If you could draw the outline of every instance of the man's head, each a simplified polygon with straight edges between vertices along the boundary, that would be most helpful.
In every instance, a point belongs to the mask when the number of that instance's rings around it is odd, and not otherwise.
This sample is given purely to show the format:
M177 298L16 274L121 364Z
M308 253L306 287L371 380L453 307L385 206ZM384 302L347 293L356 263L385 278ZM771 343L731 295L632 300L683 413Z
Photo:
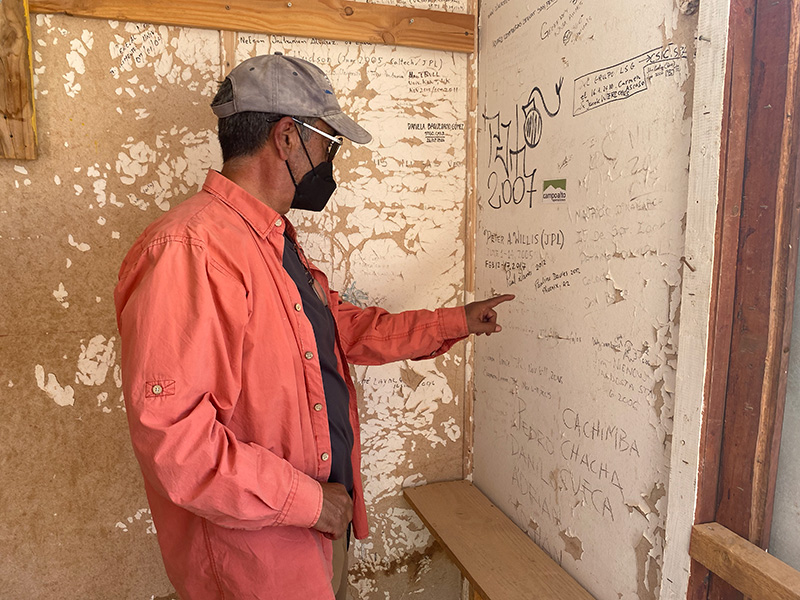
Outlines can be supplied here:
M318 67L304 60L279 54L257 56L249 59L234 68L223 83L212 103L212 109L219 118L219 138L225 162L241 156L247 156L257 151L266 143L273 124L285 116L297 117L303 123L313 125L317 118L331 127L335 133L358 143L368 143L372 136L343 113L326 76ZM300 133L306 141L313 132L309 129L300 125Z

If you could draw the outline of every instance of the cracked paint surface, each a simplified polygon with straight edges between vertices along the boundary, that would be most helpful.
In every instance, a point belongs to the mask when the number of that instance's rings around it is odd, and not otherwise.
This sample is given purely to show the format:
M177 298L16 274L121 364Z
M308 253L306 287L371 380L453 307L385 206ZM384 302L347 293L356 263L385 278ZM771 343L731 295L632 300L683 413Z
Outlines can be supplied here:
M14 292L0 296L3 394L3 522L0 537L11 558L0 574L9 596L79 598L97 594L133 598L175 598L164 573L137 466L128 442L112 291L123 255L145 226L199 189L208 169L222 166L210 104L220 76L220 32L36 14L32 26L40 159L25 164L0 164L0 185L5 193L0 218L0 248ZM461 304L464 275L463 219L465 188L466 57L449 53L320 40L237 34L236 60L275 50L312 60L328 73L347 111L376 136L369 146L346 145L337 159L336 175L340 185L329 209L319 215L291 214L308 255L330 274L333 286L356 305L379 304L394 311ZM460 592L459 574L402 498L402 487L461 477L465 364L463 346L436 360L353 369L361 401L365 488L372 536L352 545L351 595L367 600L390 597L456 598ZM408 3L464 11L463 2ZM96 552L103 552L104 569L98 574Z
M599 600L659 598L672 430L690 140L685 85L691 75L693 19L680 12L671 0L599 5L578 0L528 4L511 0L481 6L478 159L477 295L513 292L518 298L503 312L503 336L476 340L474 482L544 549Z

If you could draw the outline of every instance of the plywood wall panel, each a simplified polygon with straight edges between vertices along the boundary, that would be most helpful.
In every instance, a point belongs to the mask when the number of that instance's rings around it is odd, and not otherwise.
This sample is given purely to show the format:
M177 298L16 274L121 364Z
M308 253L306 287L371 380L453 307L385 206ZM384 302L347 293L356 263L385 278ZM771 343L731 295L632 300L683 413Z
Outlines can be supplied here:
M146 225L200 188L207 169L222 164L209 105L221 73L219 32L39 15L33 18L34 69L41 156L36 162L0 164L0 258L5 263L4 293L0 295L0 435L2 442L0 540L8 556L0 571L8 597L83 597L170 598L174 593L164 573L137 466L130 448L120 388L119 347L111 295L123 254ZM355 304L379 303L392 310L460 304L463 291L465 165L466 57L447 53L303 39L236 34L233 52L237 61L257 53L281 51L315 61L330 76L347 110L376 135L368 147L347 147L337 160L338 190L329 211L317 216L292 215L309 255L330 272L333 283ZM463 346L436 360L354 370L362 401L365 485L372 528L371 538L353 545L352 595L366 599L391 597L456 598L460 591L459 575L399 495L403 484L462 477L464 370Z
M504 333L476 342L475 483L599 600L659 599L668 482L682 274L689 155L694 17L683 15L673 1L594 3L583 0L552 0L531 5L509 0L481 5L479 83L477 294L514 292L518 299L504 311Z

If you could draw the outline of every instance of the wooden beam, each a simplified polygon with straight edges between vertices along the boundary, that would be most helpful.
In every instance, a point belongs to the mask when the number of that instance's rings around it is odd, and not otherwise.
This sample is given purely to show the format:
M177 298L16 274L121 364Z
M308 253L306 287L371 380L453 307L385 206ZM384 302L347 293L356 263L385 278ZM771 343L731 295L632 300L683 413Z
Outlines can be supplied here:
M37 13L60 13L76 16L223 30L297 36L404 46L469 53L473 51L475 32L475 15L444 12L345 0L168 0L30 0L30 11Z
M780 139L776 143L777 176L774 256L770 296L769 324L764 383L761 390L762 404L754 465L754 494L751 504L752 514L749 539L765 549L769 543L784 409L792 326L798 251L797 245L800 228L800 187L796 177L800 164L800 120L796 118L800 111L800 0L788 1L787 15L791 24L788 33L787 62L776 65L775 69L781 76L777 92L784 94L783 102L784 112Z
M485 600L595 600L586 590L538 546L474 486L469 481L451 481L404 489L405 497L435 537L442 545L472 585L473 595Z
M718 523L709 523L694 526L691 539L690 554L694 559L725 580L752 600L800 600L800 573L794 569Z
M35 112L33 98L33 82L30 31L27 2L23 0L0 0L0 111L3 117L0 121L0 157L18 159L36 159L36 150Z
M747 131L741 175L739 241L737 250L735 295L727 389L717 514L715 520L759 546L765 547L769 537L768 525L774 484L769 475L776 465L780 430L774 426L783 406L780 362L788 350L788 338L784 339L786 321L791 322L791 306L786 306L786 289L794 289L795 274L787 269L791 253L796 253L796 240L792 240L794 209L794 191L786 188L788 183L786 163L797 154L792 152L793 115L798 107L792 84L798 61L789 56L792 37L798 35L798 23L792 24L792 8L799 0L757 0L756 5L747 121L735 125Z

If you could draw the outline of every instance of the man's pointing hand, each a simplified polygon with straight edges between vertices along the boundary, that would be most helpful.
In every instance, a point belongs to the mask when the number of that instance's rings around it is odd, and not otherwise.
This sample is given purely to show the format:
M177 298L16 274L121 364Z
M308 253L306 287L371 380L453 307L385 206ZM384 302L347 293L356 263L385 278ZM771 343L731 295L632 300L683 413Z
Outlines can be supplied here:
M504 294L480 301L469 303L465 307L468 328L470 333L474 333L478 335L485 334L489 335L501 331L502 327L497 322L497 314L494 309L500 304L514 299L516 297L511 294Z

